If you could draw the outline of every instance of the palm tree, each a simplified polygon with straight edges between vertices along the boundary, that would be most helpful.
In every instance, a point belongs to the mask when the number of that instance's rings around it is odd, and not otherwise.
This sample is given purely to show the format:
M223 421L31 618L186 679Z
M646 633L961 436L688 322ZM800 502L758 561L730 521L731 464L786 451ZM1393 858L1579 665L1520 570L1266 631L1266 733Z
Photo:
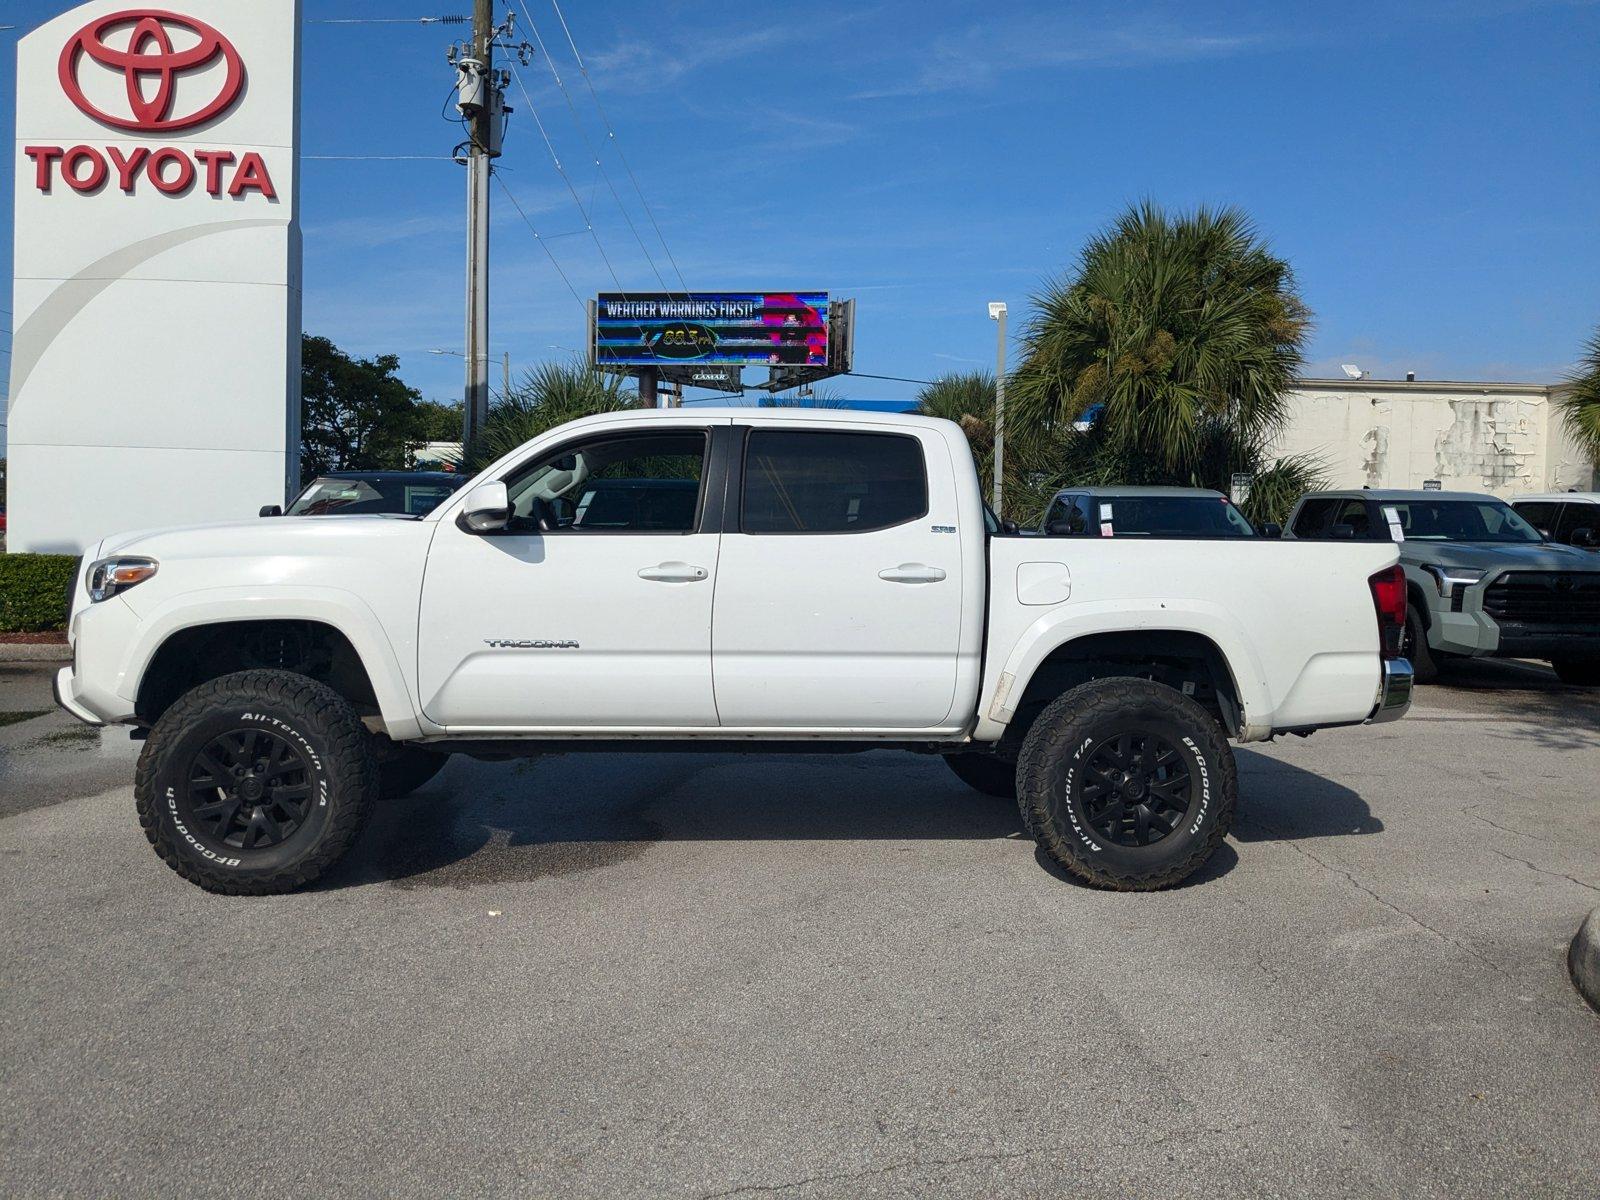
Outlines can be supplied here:
M621 376L603 374L576 360L569 363L546 362L527 371L509 393L495 400L482 433L464 452L464 469L469 472L477 471L527 441L560 424L586 416L642 406L637 391L625 390Z
M1555 401L1564 419L1568 431L1595 463L1600 464L1600 327L1588 339L1578 370L1569 377L1569 388Z
M1241 211L1204 209L1174 216L1147 202L1128 211L1088 243L1075 270L1051 282L1034 299L1035 311L1024 328L1022 360L1011 389L1018 424L1050 430L1067 427L1093 410L1092 459L1123 477L1115 482L1198 484L1227 489L1223 468L1260 470L1274 436L1286 420L1286 395L1301 364L1311 317L1296 290L1291 268L1260 240Z

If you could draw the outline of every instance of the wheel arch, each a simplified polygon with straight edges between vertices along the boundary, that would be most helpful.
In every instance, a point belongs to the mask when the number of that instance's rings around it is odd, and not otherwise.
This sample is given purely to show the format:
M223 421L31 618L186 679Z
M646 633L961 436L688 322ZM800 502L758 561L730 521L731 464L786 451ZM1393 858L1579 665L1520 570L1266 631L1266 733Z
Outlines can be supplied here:
M373 614L341 600L318 596L222 598L210 595L197 605L169 607L149 615L147 631L124 665L122 690L134 700L134 710L141 724L151 723L184 691L219 675L262 666L293 670L326 683L348 699L369 723L398 741L421 733L411 693L389 639Z

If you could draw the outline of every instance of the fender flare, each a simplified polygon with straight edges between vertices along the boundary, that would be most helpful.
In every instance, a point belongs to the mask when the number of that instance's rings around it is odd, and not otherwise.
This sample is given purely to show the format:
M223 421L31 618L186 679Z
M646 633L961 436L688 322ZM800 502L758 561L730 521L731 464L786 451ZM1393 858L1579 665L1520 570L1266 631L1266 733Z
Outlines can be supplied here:
M344 589L317 586L295 586L282 588L230 587L187 592L173 597L141 616L139 637L131 642L120 665L116 690L131 703L137 696L141 681L162 644L182 630L208 625L247 621L307 620L330 626L342 634L354 648L368 676L389 736L398 741L437 731L423 726L407 675L381 621L362 597Z
M1183 632L1205 637L1217 647L1233 679L1241 709L1241 741L1257 740L1270 734L1274 706L1264 670L1250 638L1234 616L1222 606L1202 600L1162 601L1096 601L1056 608L1042 614L1019 638L1001 669L994 692L981 714L977 736L982 738L987 728L997 732L1010 722L1034 674L1049 655L1065 645L1096 634L1140 632Z

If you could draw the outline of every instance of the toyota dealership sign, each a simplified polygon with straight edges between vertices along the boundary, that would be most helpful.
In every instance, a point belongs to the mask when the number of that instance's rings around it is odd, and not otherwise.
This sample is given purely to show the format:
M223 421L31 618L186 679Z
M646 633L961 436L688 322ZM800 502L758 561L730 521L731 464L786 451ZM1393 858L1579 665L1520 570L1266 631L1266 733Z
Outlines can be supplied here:
M17 45L16 237L10 425L10 547L19 550L78 550L120 529L251 515L293 486L298 448L300 246L297 217L299 4L290 0L195 0L179 8L131 7L125 2L83 4L34 30Z

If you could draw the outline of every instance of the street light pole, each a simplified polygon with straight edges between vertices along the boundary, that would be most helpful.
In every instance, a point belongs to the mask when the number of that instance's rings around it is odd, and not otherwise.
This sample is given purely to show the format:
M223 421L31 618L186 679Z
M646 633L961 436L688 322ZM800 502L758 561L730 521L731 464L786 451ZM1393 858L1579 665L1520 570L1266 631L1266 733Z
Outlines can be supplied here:
M989 317L997 322L997 357L995 422L992 507L997 520L1003 520L1002 499L1004 436L1004 415L1006 336L1007 305L1002 300L988 303Z

